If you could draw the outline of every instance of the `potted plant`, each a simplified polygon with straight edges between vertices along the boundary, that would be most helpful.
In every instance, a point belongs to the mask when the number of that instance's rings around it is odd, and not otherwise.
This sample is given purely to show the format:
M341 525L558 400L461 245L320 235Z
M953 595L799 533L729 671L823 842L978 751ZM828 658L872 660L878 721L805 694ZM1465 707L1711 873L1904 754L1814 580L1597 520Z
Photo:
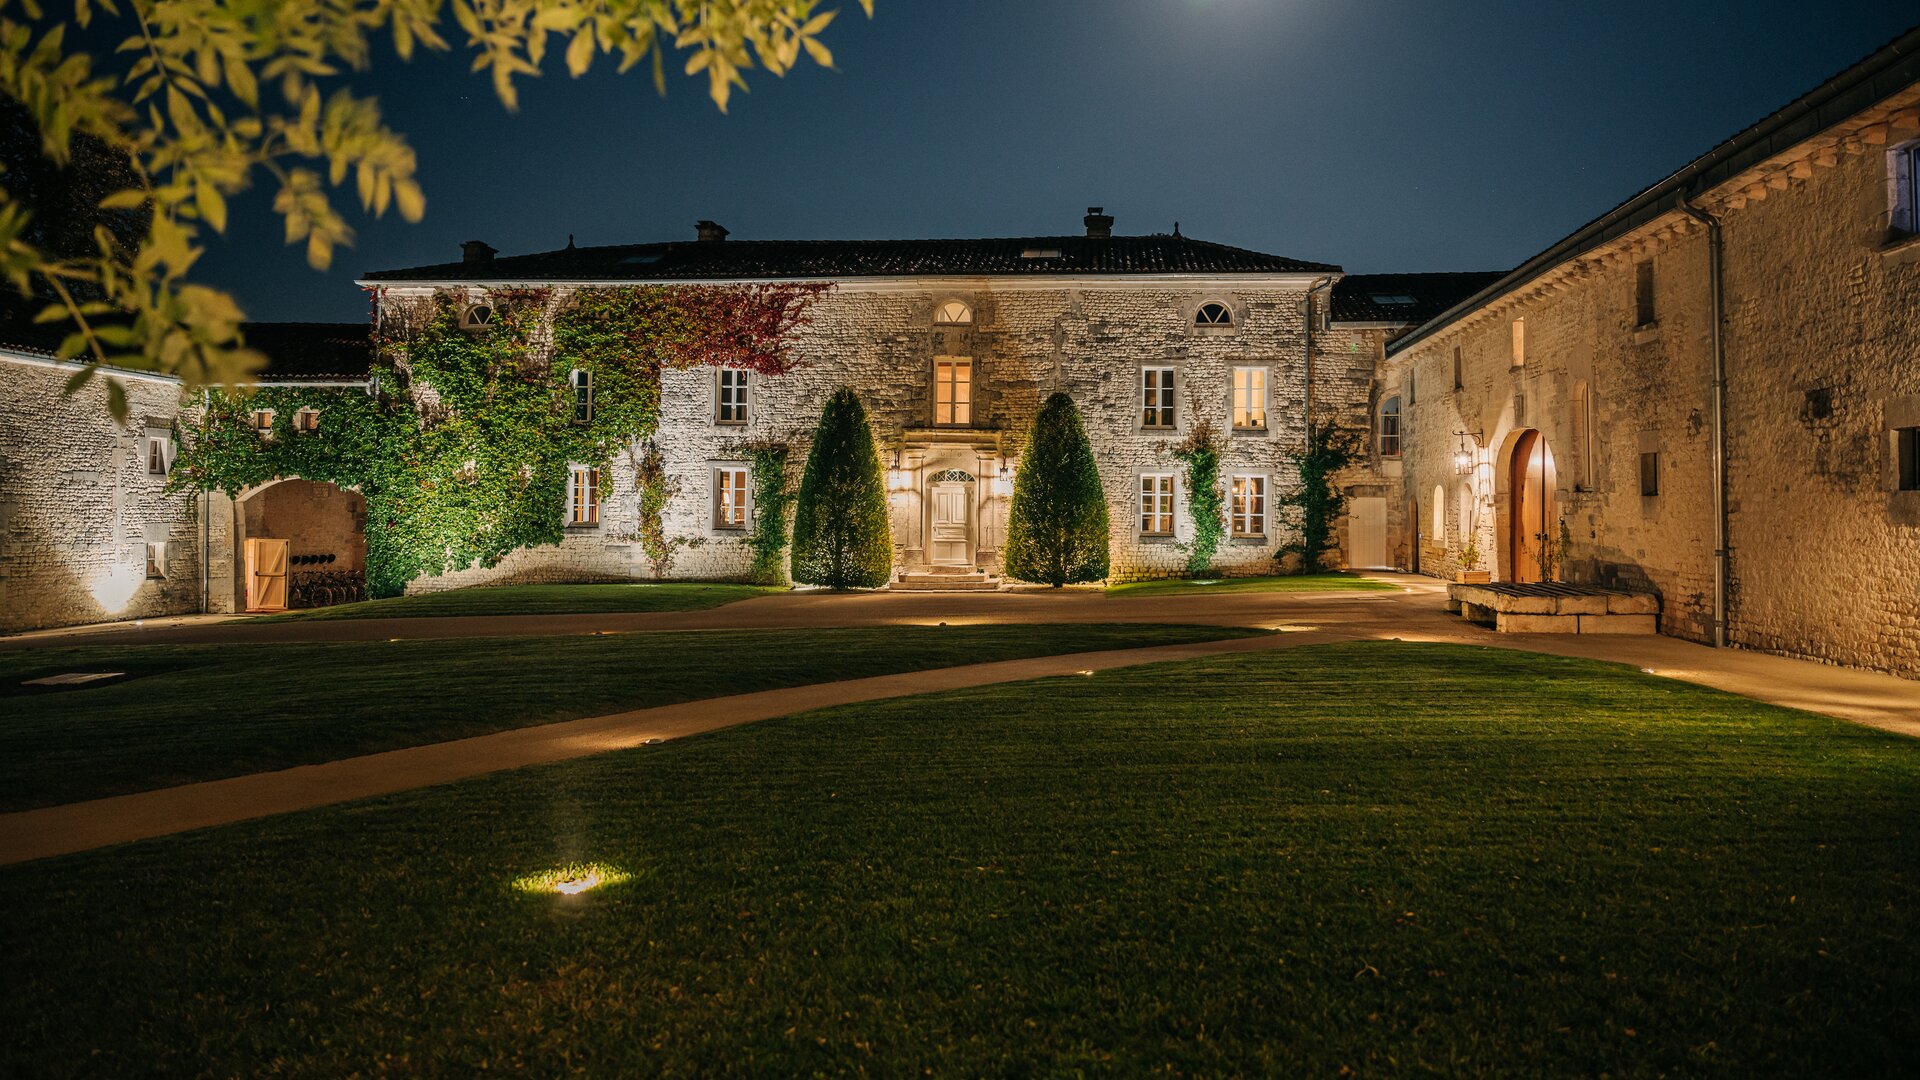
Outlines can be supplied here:
M1482 584L1489 583L1491 579L1490 571L1478 569L1479 552L1475 543L1470 540L1460 553L1460 568L1456 573L1456 582L1466 584Z

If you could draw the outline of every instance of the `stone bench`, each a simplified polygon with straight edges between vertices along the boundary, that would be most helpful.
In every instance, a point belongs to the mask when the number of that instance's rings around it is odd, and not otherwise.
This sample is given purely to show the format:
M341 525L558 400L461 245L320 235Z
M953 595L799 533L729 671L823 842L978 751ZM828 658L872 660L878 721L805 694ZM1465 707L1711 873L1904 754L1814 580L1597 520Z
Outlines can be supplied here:
M1531 633L1657 634L1660 599L1654 594L1557 583L1506 583L1454 584L1448 587L1448 610L1476 622L1492 625L1498 632Z

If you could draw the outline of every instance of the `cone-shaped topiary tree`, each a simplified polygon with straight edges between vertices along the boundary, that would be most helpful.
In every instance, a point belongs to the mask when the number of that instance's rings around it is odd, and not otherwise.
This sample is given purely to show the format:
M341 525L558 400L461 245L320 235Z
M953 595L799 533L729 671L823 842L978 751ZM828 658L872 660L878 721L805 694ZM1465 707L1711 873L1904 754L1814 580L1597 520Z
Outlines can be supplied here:
M893 552L884 476L864 406L851 389L841 388L829 398L822 411L800 485L793 529L791 565L793 581L839 588L883 586L890 576Z
M1006 540L1005 571L1015 578L1054 585L1106 578L1109 567L1109 512L1093 453L1078 412L1069 395L1057 391L1045 402L1031 429L1016 478Z

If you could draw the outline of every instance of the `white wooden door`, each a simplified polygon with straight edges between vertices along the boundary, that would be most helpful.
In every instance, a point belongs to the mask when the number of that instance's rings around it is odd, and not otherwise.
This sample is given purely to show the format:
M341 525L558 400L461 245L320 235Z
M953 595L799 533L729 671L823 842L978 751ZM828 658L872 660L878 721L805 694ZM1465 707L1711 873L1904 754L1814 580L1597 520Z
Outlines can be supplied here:
M933 485L931 490L930 561L935 566L971 566L973 561L971 549L969 492L967 484L943 482Z
M1386 509L1388 504L1384 498L1362 497L1352 499L1349 504L1349 534L1348 543L1349 565L1355 568L1381 568L1387 565Z

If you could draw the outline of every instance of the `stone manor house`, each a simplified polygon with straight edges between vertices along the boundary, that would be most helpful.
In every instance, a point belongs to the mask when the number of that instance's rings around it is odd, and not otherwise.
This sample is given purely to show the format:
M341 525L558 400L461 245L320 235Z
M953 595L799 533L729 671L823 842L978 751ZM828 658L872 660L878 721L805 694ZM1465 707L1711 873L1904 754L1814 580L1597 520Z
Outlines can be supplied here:
M1115 578L1178 574L1193 524L1175 447L1204 422L1220 436L1227 537L1213 563L1220 574L1268 573L1291 535L1277 512L1310 418L1367 432L1366 456L1340 479L1351 500L1338 540L1345 565L1603 584L1656 593L1664 633L1920 675L1920 30L1912 31L1505 274L1345 275L1340 268L1165 233L1120 236L1097 207L1071 235L939 241L745 241L706 221L692 240L502 256L474 241L457 262L367 274L384 328L401 328L438 294L457 290L483 321L488 290L528 287L567 292L624 284L829 283L792 345L797 365L777 378L711 367L663 373L658 445L677 490L665 517L670 535L701 541L676 555L673 577L726 579L746 572L751 505L742 445L777 438L800 458L826 395L851 385L869 407L889 479L898 578L990 579L997 572L1012 479L1029 422L1046 395L1064 389L1081 407L1109 498ZM248 538L281 538L344 575L365 564L358 494L292 476L228 497L163 495L176 421L197 409L169 380L123 372L135 413L127 426L110 422L96 392L62 396L68 366L21 346L0 353L0 630L249 606ZM631 535L638 512L632 463L617 454L603 478L583 468L569 487L562 544L518 550L498 566L415 580L410 591L509 581L625 580L652 576ZM366 389L367 328L281 324L249 331L272 361L262 381Z

